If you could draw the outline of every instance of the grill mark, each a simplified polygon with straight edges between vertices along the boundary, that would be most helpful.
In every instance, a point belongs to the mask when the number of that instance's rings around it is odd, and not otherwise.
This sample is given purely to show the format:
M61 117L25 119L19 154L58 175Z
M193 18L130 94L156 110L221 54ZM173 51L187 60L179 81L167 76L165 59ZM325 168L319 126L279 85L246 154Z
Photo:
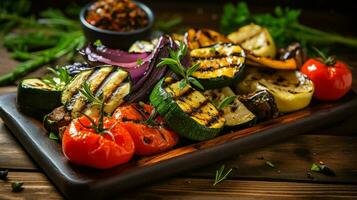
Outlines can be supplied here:
M124 79L124 81L121 82L113 91L109 97L108 95L108 97L105 101L105 103L107 103L112 100L113 97L122 89L125 84L127 84L127 82L125 80L128 80L126 79L128 78Z
M93 89L92 93L96 95L94 96L98 96L100 92L105 86L110 79L111 76L116 73L118 68L114 67L111 70L105 77L101 82L101 83L97 85L97 87ZM90 105L87 99L85 99L85 101L86 103L79 109L81 113L82 112L85 110L90 108Z
M166 79L164 82L163 80L162 88L165 88L170 85L174 84L178 82L179 81L173 78L169 79L166 83Z
M217 54L210 56L206 57L202 56L195 56L195 57L193 56L191 57L192 61L207 60L219 59L228 57L233 56L239 57L243 57L241 52L235 52L228 55L224 54Z
M159 134L162 138L163 140L167 142L167 140L164 134L162 133L161 128L156 129L158 130Z
M242 64L231 64L222 66L221 65L217 67L216 68L212 66L203 68L199 68L199 69L195 71L199 72L204 72L208 71L212 72L219 69L226 68L234 68L239 67L240 69L241 65Z
M216 122L221 118L221 114L219 111L219 113L211 118L205 125L205 126L209 127Z
M71 93L71 95L68 100L66 104L67 109L68 107L72 108L69 110L72 110L74 105L75 105L76 102L79 98L81 94L79 90L82 88L80 87L75 90L75 91ZM90 78L92 78L99 69L100 68L92 70L90 74L88 74L86 79L81 84L81 85L88 80L90 80Z
M212 35L208 32L210 31L202 30L201 31L201 32L204 36L208 38L210 43L215 42L215 40L217 37L214 38L214 35L212 38Z
M261 29L255 34L254 34L251 36L241 41L240 40L240 44L244 44L243 43L256 37L261 33L264 31Z
M192 108L190 112L186 114L189 114L187 115L192 116L198 113L201 113L202 111L202 107L206 106L209 102L209 101L208 99L204 99L206 100L202 102L198 107Z
M184 101L185 98L194 92L195 91L191 88L188 88L186 91L181 94L177 96L174 96L174 100L178 100L178 99L182 101Z

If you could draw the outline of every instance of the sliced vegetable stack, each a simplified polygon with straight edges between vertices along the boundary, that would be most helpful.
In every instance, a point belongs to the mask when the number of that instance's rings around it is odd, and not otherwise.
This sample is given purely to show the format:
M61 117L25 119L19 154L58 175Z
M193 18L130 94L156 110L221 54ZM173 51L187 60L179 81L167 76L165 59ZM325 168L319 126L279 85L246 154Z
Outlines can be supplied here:
M63 92L62 97L62 102L65 106L67 110L71 112L72 117L76 117L81 112L85 113L88 115L98 115L98 109L94 107L91 103L87 101L85 97L81 94L80 90L84 82L88 82L90 90L96 95L103 94L105 104L104 105L104 112L108 114L112 114L116 108L120 105L125 102L125 98L130 92L131 88L131 84L130 77L128 72L118 67L108 65L81 72L73 78L72 82L67 85Z
M204 95L187 84L184 88L180 89L180 82L172 78L165 78L158 83L153 90L150 96L150 102L157 110L171 129L172 129L182 136L192 140L200 141L210 139L216 137L220 132L224 126L225 120L215 106L209 102L209 101Z
M239 45L235 45L231 43L227 43L223 44L217 44L212 46L195 49L190 52L191 57L194 64L198 63L200 66L193 74L192 76L198 79L203 86L207 89L214 88L218 88L231 85L237 81L241 77L243 73L245 60L245 54L243 50Z

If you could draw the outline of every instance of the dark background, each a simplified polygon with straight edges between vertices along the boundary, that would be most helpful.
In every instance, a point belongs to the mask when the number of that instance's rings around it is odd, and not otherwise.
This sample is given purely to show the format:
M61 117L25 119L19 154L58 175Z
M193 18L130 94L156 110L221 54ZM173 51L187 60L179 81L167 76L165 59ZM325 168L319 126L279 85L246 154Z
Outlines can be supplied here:
M356 27L357 29L357 7L354 1L342 0L337 1L315 0L252 0L246 1L253 12L264 12L273 11L274 7L277 6L288 7L302 10L302 14L300 20L303 24L322 29L326 31L337 32L352 36L357 36ZM219 25L219 19L224 4L230 2L235 3L239 1L217 0L142 0L140 1L150 6L153 10L157 19L169 19L175 17L180 16L180 13L191 13L183 18L183 25L187 26L206 27L218 29ZM76 5L82 6L89 2L88 0L53 0L49 1L37 0L32 0L32 11L35 13L48 7L65 8L69 6ZM164 9L166 14L160 13Z

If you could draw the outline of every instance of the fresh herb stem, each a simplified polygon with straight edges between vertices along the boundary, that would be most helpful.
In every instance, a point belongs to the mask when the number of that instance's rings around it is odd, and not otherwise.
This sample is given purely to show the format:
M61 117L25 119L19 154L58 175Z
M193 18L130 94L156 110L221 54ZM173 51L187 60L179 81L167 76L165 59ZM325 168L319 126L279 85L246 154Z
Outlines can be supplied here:
M162 60L157 66L157 67L161 67L167 65L168 65L171 70L176 74L184 78L180 81L179 88L182 89L189 83L202 90L204 90L204 88L202 85L196 78L192 77L193 73L198 69L199 69L200 65L201 64L197 63L186 69L181 63L181 59L187 54L187 46L182 42L180 42L178 50L176 51L169 49L169 53L170 57L168 58L164 58L160 59Z
M226 179L228 175L232 172L232 168L231 167L228 171L224 172L225 166L226 165L222 165L218 170L216 170L215 180L213 184L213 186L215 186L219 183Z

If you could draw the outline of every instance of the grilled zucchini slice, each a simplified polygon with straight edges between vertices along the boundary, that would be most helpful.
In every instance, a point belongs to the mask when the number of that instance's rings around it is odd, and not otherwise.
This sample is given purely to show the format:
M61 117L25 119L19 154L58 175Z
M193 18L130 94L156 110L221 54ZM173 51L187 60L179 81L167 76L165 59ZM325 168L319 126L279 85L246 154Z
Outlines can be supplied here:
M26 78L19 82L17 93L17 104L20 110L25 113L35 117L41 117L46 114L50 112L55 108L61 105L61 91L54 88L47 84L39 78Z
M192 60L193 64L199 63L200 65L199 69L194 72L192 76L198 79L205 89L221 88L222 87L231 85L237 81L242 75L245 61L245 53L243 49L238 45L230 43L226 43L222 44L218 44L208 47L192 50L190 53Z
M249 67L246 71L246 77L242 81L237 84L237 92L243 93L247 93L256 91L261 90L267 90L273 95L279 111L284 113L288 112L292 112L304 108L309 105L314 91L314 87L312 81L308 79L305 75L298 71L274 70L265 70L258 68L253 67Z
M209 46L220 43L230 43L231 41L223 35L215 31L208 29L194 29L190 28L185 34L185 41L187 45L189 50L191 50Z
M256 116L246 108L246 106L239 101L237 97L234 101L222 109L223 115L226 121L225 126L231 129L232 128L241 128L253 125L256 121ZM229 97L235 95L231 88L229 87L223 87L225 88L221 88L212 90L208 90L204 92L204 94L208 99L212 101L212 103L216 105L216 106L227 97Z
M161 80L154 88L150 96L150 102L155 108L170 128L182 136L192 140L199 141L210 139L216 137L221 131L224 125L225 121L220 112L216 108L204 95L187 84L183 89L179 89L179 81L169 77Z
M84 71L75 76L71 82L66 86L62 94L62 102L65 106L67 110L71 112L71 117L76 117L80 111L88 115L97 115L99 112L98 107L91 104L86 99L79 90L82 88L84 82L88 82L91 90L97 96L101 93L103 93L104 102L104 113L111 115L115 109L125 101L125 97L130 93L131 87L131 82L129 73L119 67L107 65L99 67L87 71Z

